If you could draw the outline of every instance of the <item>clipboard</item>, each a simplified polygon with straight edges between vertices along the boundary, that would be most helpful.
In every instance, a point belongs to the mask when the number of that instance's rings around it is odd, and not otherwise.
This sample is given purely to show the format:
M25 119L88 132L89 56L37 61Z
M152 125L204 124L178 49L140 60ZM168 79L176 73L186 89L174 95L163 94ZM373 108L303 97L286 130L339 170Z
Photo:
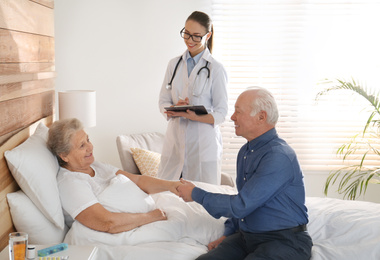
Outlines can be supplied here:
M203 115L208 114L207 110L206 109L203 105L185 105L181 106L177 106L165 107L165 110L169 111L180 112L186 112L186 110L189 110L193 111L198 115Z

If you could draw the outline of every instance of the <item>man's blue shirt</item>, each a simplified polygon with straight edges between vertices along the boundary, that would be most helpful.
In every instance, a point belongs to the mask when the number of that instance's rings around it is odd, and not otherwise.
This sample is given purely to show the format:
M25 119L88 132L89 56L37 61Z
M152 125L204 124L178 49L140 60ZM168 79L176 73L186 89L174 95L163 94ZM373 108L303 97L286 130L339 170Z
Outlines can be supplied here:
M215 194L207 192L199 188L195 187L192 193L192 199L202 205L214 218L219 218L223 216L228 218L225 224L225 230L224 235L228 236L239 230L252 233L263 232L285 229L294 227L308 223L307 209L305 205L305 192L302 172L298 160L294 151L283 139L279 138L274 128L242 146L238 154L237 161L237 176L236 180L238 195Z

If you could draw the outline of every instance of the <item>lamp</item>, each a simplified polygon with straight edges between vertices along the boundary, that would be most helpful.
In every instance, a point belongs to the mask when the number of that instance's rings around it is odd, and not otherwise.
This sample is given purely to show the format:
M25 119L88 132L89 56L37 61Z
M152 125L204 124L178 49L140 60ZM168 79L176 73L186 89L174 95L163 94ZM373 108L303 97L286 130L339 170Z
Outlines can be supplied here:
M58 93L59 111L59 119L72 118L76 118L81 121L84 127L94 127L96 124L96 91L90 90L70 90L68 91L62 91Z

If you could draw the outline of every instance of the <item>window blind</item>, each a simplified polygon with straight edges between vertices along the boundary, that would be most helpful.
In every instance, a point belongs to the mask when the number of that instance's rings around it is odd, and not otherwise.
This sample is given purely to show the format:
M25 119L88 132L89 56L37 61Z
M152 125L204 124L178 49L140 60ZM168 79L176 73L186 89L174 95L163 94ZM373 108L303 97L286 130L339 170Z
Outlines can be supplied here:
M370 87L379 87L378 73L380 68L380 40L377 27L380 22L380 6L379 1L353 1L335 0L323 1L311 0L307 1L273 0L258 1L226 0L212 0L212 15L214 23L214 56L224 64L229 77L228 91L229 97L229 116L221 127L224 149L222 171L235 175L237 153L246 140L235 135L233 123L230 118L234 110L234 104L239 94L250 86L260 86L269 89L275 96L280 114L279 122L276 127L279 135L287 141L296 152L305 175L313 172L326 173L343 166L342 158L336 155L337 148L349 141L351 137L362 130L369 115L362 109L365 104L363 99L344 91L332 92L316 101L316 94L328 86L325 79L355 80ZM367 157L376 164L376 156Z

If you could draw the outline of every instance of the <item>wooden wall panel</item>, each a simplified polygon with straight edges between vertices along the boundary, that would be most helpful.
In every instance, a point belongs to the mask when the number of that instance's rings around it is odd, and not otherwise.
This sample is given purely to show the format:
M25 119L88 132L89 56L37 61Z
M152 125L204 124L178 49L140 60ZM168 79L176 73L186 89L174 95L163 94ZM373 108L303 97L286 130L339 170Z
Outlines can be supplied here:
M0 0L0 28L8 29L14 31L18 31L42 35L54 37L54 10L48 5L53 5L55 1L41 0L37 1L19 0Z
M54 103L54 91L50 91L41 93L9 100L8 102L0 102L0 111L3 111L0 116L0 136L9 132L15 129L23 128L44 117L52 115L52 106Z
M56 75L55 71L54 34L54 0L0 0L0 251L8 244L8 233L15 231L6 198L6 194L20 189L9 171L4 156L4 152L15 147L22 142L29 136L32 124L33 128L41 118L47 118L45 124L50 125L53 119L55 94L54 79Z
M41 80L55 78L56 74L55 72L37 72L35 73L24 73L14 74L0 75L0 85L5 84L7 84L21 82L36 80ZM1 86L0 88L0 94L1 92ZM0 99L1 101L1 97L0 95Z
M0 85L0 102L2 101L11 100L17 98L23 97L27 95L32 95L48 91L50 91L54 90L54 79L46 79L44 80L19 82L15 83ZM0 105L1 107L1 102Z
M23 63L19 62L20 63L0 63L0 76L12 74L24 73L39 72L48 72L55 71L55 64L51 62L44 63L34 62Z
M0 144L4 142L7 138L31 123L47 115L53 115L54 111L54 79L56 75L55 71L54 34L54 0L1 0L0 3Z
M54 38L50 37L20 32L12 31L4 29L0 29L0 63L27 62L54 62Z
M4 156L4 152L18 145L28 137L30 132L29 126L43 118L47 117L49 126L53 119L55 95L54 84L54 78L56 77L54 61L54 0L0 0L0 146L0 251L8 244L8 233L15 231L6 198L6 194L20 189L9 171Z
M54 7L54 0L30 0L32 1L40 4L53 9Z

